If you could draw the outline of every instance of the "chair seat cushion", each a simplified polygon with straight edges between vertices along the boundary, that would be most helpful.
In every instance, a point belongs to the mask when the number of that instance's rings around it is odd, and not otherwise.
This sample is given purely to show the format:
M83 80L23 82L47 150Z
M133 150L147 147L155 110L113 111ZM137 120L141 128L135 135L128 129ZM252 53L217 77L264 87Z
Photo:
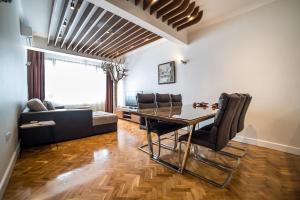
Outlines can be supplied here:
M210 135L209 131L202 130L198 130L194 132L192 136L191 141L192 144L196 144L202 146L213 149L215 148L215 146L214 144L210 142ZM186 134L181 136L180 135L179 139L180 143L182 141L188 141L189 134Z
M200 128L200 130L205 131L210 131L212 128L214 124L212 123L210 124L209 124Z
M157 121L159 122L155 122L151 124L151 131L155 133L160 136L161 135L163 135L180 129L186 126L178 124L165 122Z
M96 126L106 124L117 123L118 119L118 118L115 114L106 112L98 111L94 112L93 113L93 126Z

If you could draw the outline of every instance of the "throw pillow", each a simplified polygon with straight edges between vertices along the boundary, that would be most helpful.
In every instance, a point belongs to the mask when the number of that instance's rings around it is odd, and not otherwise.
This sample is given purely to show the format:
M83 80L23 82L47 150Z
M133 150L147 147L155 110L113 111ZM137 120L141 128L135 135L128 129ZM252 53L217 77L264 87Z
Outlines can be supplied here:
M43 101L44 106L49 110L55 110L55 108L52 103L53 102L48 101L44 100L46 101Z
M34 98L35 99L30 99L27 103L27 105L31 112L32 111L37 111L35 112L43 111L47 111L47 109L41 101L40 99Z

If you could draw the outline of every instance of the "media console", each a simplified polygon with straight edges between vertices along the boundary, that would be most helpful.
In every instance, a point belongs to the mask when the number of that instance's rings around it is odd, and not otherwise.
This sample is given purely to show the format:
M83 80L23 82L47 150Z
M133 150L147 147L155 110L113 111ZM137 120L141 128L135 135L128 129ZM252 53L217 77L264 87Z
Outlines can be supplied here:
M135 109L133 109L129 107L117 107L116 111L116 115L117 115L119 119L122 119L137 123L140 123L140 116L137 115L132 113Z

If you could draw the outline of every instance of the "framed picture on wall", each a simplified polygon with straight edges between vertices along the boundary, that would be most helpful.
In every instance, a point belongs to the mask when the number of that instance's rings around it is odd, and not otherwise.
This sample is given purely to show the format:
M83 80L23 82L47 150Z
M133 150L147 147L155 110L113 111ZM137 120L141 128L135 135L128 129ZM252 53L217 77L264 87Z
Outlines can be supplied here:
M166 84L175 83L175 61L170 61L172 62L169 62L161 64L158 65L158 84Z

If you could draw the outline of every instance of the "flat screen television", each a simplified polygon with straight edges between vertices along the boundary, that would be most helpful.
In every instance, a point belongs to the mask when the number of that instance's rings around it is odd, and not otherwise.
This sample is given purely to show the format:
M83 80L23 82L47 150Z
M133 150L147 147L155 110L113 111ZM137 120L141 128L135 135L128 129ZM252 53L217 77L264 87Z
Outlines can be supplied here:
M136 91L134 92L127 92L125 99L125 105L132 108L136 108L137 106L136 95L137 93L141 93L143 92Z

